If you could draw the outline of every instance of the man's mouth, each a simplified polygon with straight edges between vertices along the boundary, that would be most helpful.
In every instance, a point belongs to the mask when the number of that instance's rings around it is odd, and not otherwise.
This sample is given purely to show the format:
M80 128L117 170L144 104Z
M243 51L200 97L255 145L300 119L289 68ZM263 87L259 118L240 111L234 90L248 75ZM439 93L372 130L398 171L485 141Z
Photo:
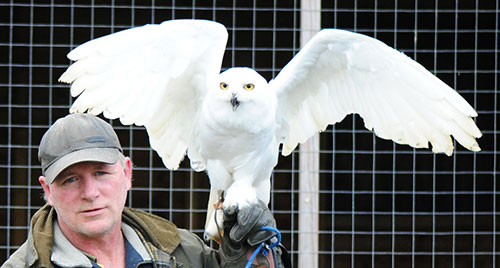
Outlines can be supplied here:
M94 208L90 209L82 210L81 213L85 215L91 215L98 214L105 208Z

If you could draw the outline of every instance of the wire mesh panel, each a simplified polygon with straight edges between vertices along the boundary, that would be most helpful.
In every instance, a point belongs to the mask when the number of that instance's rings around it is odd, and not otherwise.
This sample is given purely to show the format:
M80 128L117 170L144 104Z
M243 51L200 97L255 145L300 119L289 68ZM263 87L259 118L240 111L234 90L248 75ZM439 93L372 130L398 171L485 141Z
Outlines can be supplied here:
M320 135L320 156L319 267L498 267L498 242L497 144L498 14L499 0L456 1L452 0L393 0L387 1L365 0L324 0L320 11L322 28L338 28L356 31L379 39L416 60L461 94L478 112L477 124L484 134L479 141L482 151L474 154L457 144L454 156L436 155L425 149L417 150L378 138L366 129L360 116L349 116ZM223 63L223 69L235 66L253 67L269 81L293 57L300 47L300 1L235 1L62 1L2 1L0 5L0 261L7 259L27 238L30 216L44 204L38 178L41 173L37 155L38 145L42 135L55 120L66 115L72 102L67 86L56 81L71 62L65 56L71 49L88 40L127 28L171 19L192 18L213 20L223 23L229 30L229 40ZM135 165L133 187L129 194L127 205L143 209L171 220L179 226L202 236L208 197L209 182L206 174L193 172L185 159L177 171L167 171L158 155L150 147L147 134L142 127L121 125L118 121L110 121L115 128L127 155L131 156ZM272 178L272 196L270 205L283 236L283 242L292 254L292 261L297 264L298 248L298 153L281 158Z

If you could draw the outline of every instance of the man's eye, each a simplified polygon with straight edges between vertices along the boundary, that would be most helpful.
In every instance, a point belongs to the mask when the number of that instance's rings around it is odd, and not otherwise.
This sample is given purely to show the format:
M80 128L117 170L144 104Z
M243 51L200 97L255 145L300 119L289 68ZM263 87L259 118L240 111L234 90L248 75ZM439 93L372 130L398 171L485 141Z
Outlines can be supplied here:
M96 176L103 176L109 173L105 171L97 171L96 174Z
M63 184L67 184L72 183L76 181L76 178L74 177L68 177L70 178L66 178L63 182Z

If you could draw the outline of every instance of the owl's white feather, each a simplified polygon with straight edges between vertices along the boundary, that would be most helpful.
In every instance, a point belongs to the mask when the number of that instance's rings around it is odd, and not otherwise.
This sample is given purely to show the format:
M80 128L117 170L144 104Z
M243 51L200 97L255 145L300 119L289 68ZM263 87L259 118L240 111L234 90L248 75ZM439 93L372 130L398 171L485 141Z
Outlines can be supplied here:
M157 151L169 169L176 169L186 153L191 161L191 166L198 171L207 170L211 184L206 230L209 236L217 238L218 234L215 222L213 205L224 191L224 209L249 205L258 200L269 201L271 173L278 160L279 145L283 144L282 154L287 155L300 143L351 113L358 113L363 119L366 127L380 137L418 148L427 147L430 142L434 151L452 155L453 149L452 136L467 149L474 151L480 150L475 138L481 137L481 133L472 119L478 114L459 94L407 56L370 37L342 30L326 29L317 34L282 70L270 83L251 68L232 68L219 74L228 34L224 26L214 22L199 20L173 20L157 25L148 25L122 31L87 42L69 53L68 57L75 61L59 80L71 84L72 96L78 96L70 112L104 113L107 118L119 118L123 124L144 125L150 137L151 146Z
M317 132L323 130L329 125L340 121L348 114L357 113L364 119L365 127L375 132L379 137L418 148L428 147L428 142L432 144L434 152L443 152L450 156L453 151L452 135L466 148L473 151L480 151L475 138L480 137L481 133L471 118L478 115L473 108L455 91L407 56L370 37L342 30L326 29L319 32L283 69L274 80L270 82L271 87L277 91L281 112L289 126L288 132L284 134L283 154L287 155L300 143L305 141Z
M147 129L151 145L159 154L169 169L177 169L185 154L190 142L195 120L199 113L201 105L210 83L219 75L228 35L225 27L217 23L195 20L171 20L158 25L149 25L125 30L84 43L69 53L67 57L75 62L62 75L59 80L71 84L71 94L78 97L71 108L71 112L89 112L95 114L103 112L105 116L112 119L119 118L123 124L143 125Z

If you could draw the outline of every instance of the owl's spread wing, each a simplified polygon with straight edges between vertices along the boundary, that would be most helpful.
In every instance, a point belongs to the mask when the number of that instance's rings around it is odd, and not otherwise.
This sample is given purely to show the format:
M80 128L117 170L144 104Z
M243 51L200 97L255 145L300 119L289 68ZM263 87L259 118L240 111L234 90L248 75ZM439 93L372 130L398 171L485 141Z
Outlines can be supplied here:
M68 58L75 61L60 78L61 82L71 83L71 94L78 97L71 108L71 112L88 112L94 114L104 113L104 116L112 119L119 118L123 124L144 125L149 135L151 145L159 154L168 168L176 169L184 156L189 145L194 120L197 115L211 79L216 78L220 71L228 34L224 26L215 22L199 20L171 20L158 25L147 25L122 31L89 41L70 52Z
M433 152L443 152L450 156L453 151L453 144L450 135L466 148L473 151L480 151L476 139L482 135L471 117L477 116L475 110L454 90L433 75L422 66L405 55L370 37L342 30L326 29L314 36L304 47L282 70L270 84L277 92L281 115L284 122L283 131L279 134L283 145L283 154L287 155L300 143L305 141L319 131L323 131L329 125L340 121L348 114L357 113L362 117L366 128L375 132L379 137L418 148L427 148L430 141Z

